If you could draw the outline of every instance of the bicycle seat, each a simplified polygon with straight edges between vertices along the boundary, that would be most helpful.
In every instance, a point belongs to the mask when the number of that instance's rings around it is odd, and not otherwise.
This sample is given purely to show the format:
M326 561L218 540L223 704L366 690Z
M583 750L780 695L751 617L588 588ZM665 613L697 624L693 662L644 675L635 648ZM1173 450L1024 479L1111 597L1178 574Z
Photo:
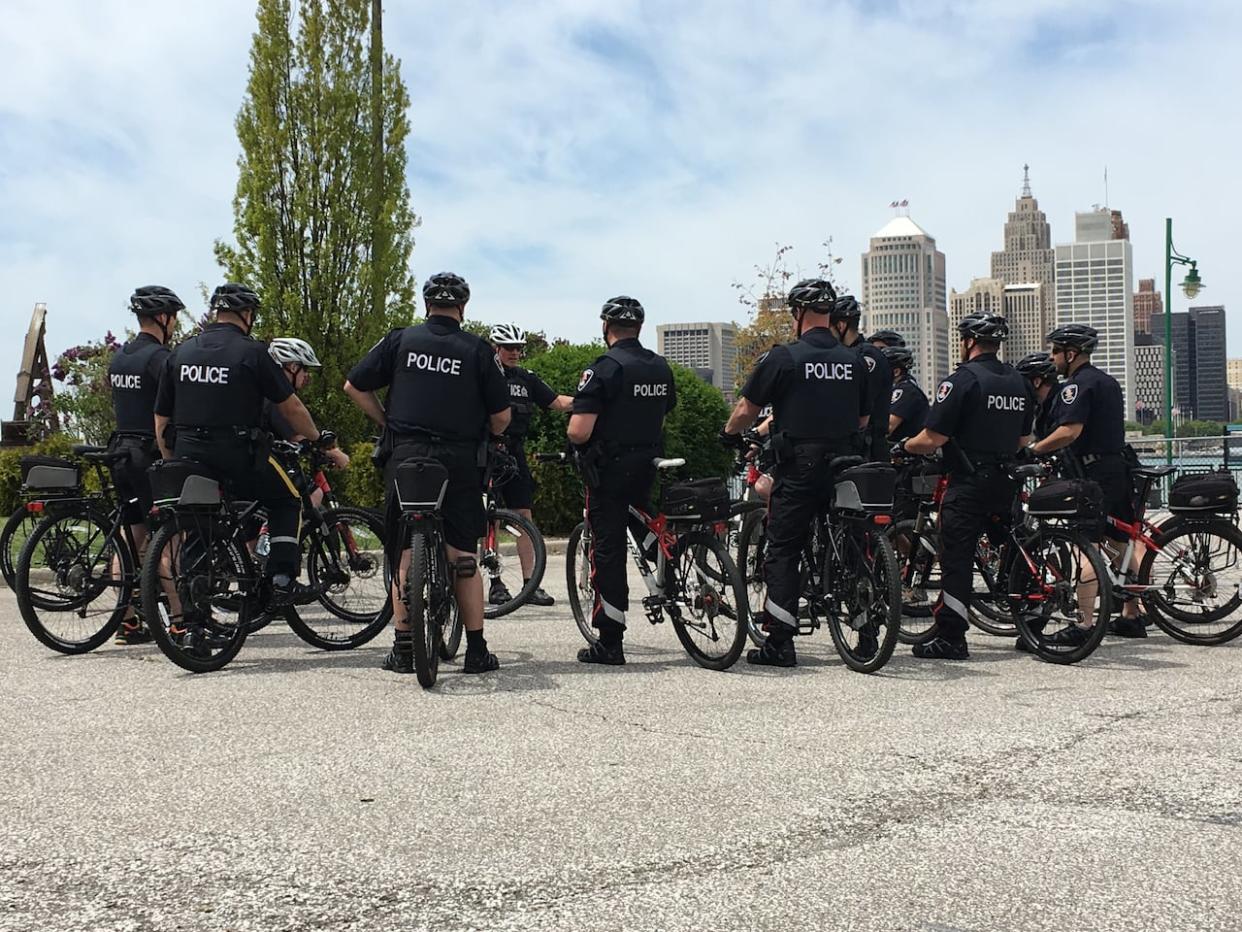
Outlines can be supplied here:
M1163 466L1143 466L1132 469L1133 475L1143 478L1148 478L1155 479L1162 478L1175 472L1177 468L1171 465L1165 465Z
M71 451L73 455L83 457L89 454L97 454L105 451L105 447L101 446L86 444L79 444L71 446Z
M1016 479L1040 478L1046 474L1046 469L1042 464L1034 463L1023 464L1011 466L1008 471L1011 476Z
M684 466L686 462L684 458L663 458L657 457L652 460L653 466L659 470L672 469Z
M81 454L82 458L89 462L94 462L109 465L113 465L130 459L130 451L125 449L109 452L101 448L97 451L85 452Z
M829 462L828 465L829 470L835 472L863 464L864 458L858 455L845 455L833 457Z
M742 500L734 502L730 505L729 512L730 517L766 509L768 503L761 501L751 501Z

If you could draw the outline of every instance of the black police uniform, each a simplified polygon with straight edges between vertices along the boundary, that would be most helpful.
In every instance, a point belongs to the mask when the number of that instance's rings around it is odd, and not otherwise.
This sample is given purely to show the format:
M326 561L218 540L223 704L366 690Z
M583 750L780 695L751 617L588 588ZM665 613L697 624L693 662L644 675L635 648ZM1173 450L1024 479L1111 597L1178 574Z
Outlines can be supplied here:
M927 417L926 428L951 438L955 444L944 457L951 477L940 509L942 592L933 610L939 634L951 641L961 641L967 629L967 607L971 596L975 550L980 535L985 531L996 540L1008 523L1017 484L1007 476L1006 464L1014 460L1021 438L1031 433L1034 414L1034 398L1029 382L1013 367L998 360L994 353L985 353L961 365L939 385Z
M536 408L548 408L556 401L557 393L533 372L518 366L504 368L508 386L512 418L505 434L508 450L515 458L517 465L517 475L498 489L498 497L505 507L512 509L528 509L532 507L536 484L530 471L524 448L524 440L527 435Z
M348 382L364 392L387 387L386 423L392 434L393 449L384 471L389 542L397 541L400 512L393 490L396 468L402 462L419 456L441 461L449 473L449 483L442 509L445 541L455 549L473 554L487 522L481 496L482 469L479 452L488 435L489 417L509 408L509 393L502 367L490 346L480 338L461 329L459 321L447 315L431 314L423 324L391 330L348 374Z
M888 419L890 412L890 397L893 386L893 374L891 365L882 350L860 336L850 347L861 355L867 370L868 412L871 418L863 435L864 441L862 452L870 461L888 462L890 458L890 445L888 441Z
M766 611L769 625L783 625L791 635L796 632L799 593L798 563L813 517L829 503L833 487L828 465L833 456L855 454L860 433L859 420L873 409L866 364L856 350L843 346L826 327L806 330L797 341L774 347L759 358L740 395L757 406L773 405L772 445L777 461L768 515L765 577L767 584Z
M154 411L159 384L170 350L148 333L140 333L114 354L107 370L117 428L107 444L110 451L126 450L130 458L113 466L111 470L115 486L123 505L124 520L131 525L141 524L153 504L147 470L150 465L160 458L154 431Z
M586 489L586 520L592 535L590 561L595 594L591 623L606 633L609 621L623 630L628 606L628 586L626 576L626 533L630 505L650 511L648 501L656 471L651 461L663 452L663 419L676 406L676 392L672 371L665 359L642 345L636 337L618 340L583 373L573 401L573 413L598 415L584 454ZM648 532L635 521L634 531L642 541Z
M898 442L917 435L924 428L929 407L927 396L916 382L907 376L900 381L894 383L890 397L889 415L895 415L902 419L895 431L888 437L891 442ZM884 425L886 430L888 422L886 418Z
M1134 518L1133 491L1128 467L1124 457L1124 407L1121 387L1115 378L1088 363L1076 370L1060 388L1055 412L1056 426L1082 424L1082 431L1069 449L1080 464L1084 475L1099 484L1103 493L1104 514L1131 523ZM1108 536L1120 541L1128 539L1126 534L1108 525L1104 530Z
M1054 431L1057 425L1057 417L1060 392L1060 387L1055 385L1042 402L1036 402L1037 406L1034 424L1034 436L1040 441Z
M212 323L199 334L184 341L168 356L154 411L171 419L176 435L173 451L177 457L198 461L212 468L235 496L261 502L267 511L271 550L266 567L271 575L298 575L301 499L287 474L268 452L268 443L259 425L263 399L279 404L292 395L292 388L279 365L269 355L267 345L253 338L233 324Z

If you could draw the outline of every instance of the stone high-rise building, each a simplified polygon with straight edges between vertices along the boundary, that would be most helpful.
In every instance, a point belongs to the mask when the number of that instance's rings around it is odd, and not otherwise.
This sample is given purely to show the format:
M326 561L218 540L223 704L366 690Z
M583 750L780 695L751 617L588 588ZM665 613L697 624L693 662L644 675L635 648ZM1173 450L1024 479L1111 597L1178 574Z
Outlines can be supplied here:
M880 329L893 329L902 333L915 355L916 369L915 376L924 386L932 387L951 370L949 347L957 337L949 332L947 316L944 254L936 248L935 240L906 215L893 218L871 237L868 251L862 255L861 302L863 309L863 331L868 334Z
M968 314L980 311L1005 317L1010 325L1009 337L1001 348L1000 357L1012 363L1031 353L1046 348L1044 339L1051 328L1043 329L1043 287L1038 283L1005 284L996 278L973 279L968 289L963 292L952 291L950 297L949 324L950 344L955 339L960 321Z
M1152 315L1162 313L1163 309L1162 294L1155 289L1155 279L1141 279L1138 286L1138 290L1133 296L1134 329L1135 333L1151 333L1151 321ZM1162 339L1164 334L1155 334Z
M1145 424L1163 417L1164 403L1164 344L1149 333L1135 332L1135 386L1136 396L1135 409L1136 421Z
M671 362L679 363L702 373L711 372L710 382L723 392L731 395L736 372L736 328L732 323L697 322L660 324L657 328L657 351Z
M1044 338L1055 326L1055 253L1051 240L1050 224L1031 192L1028 166L1024 165L1023 188L1004 225L1004 248L991 254L991 278L1008 286L1040 284L1038 313L1023 312L1021 316L1010 320L1010 334L1006 356L1012 360L1044 348Z

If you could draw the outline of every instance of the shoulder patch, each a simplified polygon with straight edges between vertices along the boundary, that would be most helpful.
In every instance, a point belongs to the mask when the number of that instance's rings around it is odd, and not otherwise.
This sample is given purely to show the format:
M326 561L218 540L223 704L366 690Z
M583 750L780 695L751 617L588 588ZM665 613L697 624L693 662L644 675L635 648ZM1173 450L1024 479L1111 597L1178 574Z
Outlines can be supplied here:
M577 387L577 391L582 391L590 382L594 374L594 369L588 368L583 371Z
M949 396L955 385L950 381L946 380L941 382L936 391L936 399L937 403L943 403Z
M1063 387L1060 393L1060 398L1061 402L1068 405L1073 404L1078 396L1079 390L1079 386L1075 383L1069 383Z
M868 370L870 372L874 371L876 366L876 359L870 355L864 355L863 357Z
M894 404L899 401L902 396L903 396L904 390L900 388L894 388L891 395L890 404Z

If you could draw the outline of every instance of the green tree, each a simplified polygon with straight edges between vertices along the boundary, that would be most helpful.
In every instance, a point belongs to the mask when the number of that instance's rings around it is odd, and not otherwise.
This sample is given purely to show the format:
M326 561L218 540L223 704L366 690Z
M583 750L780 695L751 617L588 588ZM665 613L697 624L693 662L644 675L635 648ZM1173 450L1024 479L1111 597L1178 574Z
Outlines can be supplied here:
M306 390L305 399L319 421L354 441L370 433L364 418L339 391L348 369L389 329L410 323L416 303L410 261L416 224L405 179L409 97L396 58L384 56L382 101L384 134L383 179L372 177L370 83L368 67L369 0L259 0L247 91L235 124L242 151L234 207L235 246L217 240L215 255L227 278L252 284L264 298L257 329L262 336L298 336L311 341L324 365L322 376ZM382 183L381 238L386 250L378 257L371 254L373 225L367 201L375 183ZM382 264L386 313L378 318L371 311L372 262Z

